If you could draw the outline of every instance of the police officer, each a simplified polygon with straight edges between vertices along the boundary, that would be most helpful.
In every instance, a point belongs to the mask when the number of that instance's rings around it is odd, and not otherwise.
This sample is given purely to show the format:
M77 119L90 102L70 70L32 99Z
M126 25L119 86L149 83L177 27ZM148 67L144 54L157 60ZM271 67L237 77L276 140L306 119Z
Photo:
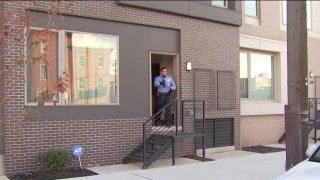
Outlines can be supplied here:
M167 71L166 67L162 67L160 70L160 76L157 76L154 81L154 85L157 89L157 93L156 112L157 112L162 109L165 105L169 104L173 99L173 93L176 89L176 85L172 77L168 75L167 76ZM169 125L173 124L173 122L171 110L171 106L167 108L166 108L164 116L165 117L164 121L160 120L161 115L161 113L159 117L155 119L155 125L161 125L166 124L164 125Z

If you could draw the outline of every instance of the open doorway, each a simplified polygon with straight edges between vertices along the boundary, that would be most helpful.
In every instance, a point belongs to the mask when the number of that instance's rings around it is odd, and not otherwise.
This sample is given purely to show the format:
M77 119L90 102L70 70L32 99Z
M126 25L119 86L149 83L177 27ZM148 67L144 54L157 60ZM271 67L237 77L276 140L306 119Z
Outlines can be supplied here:
M179 58L177 54L157 53L150 52L150 78L150 97L151 95L150 102L150 115L153 115L155 112L155 106L157 94L157 90L154 86L153 83L155 78L160 75L160 68L162 67L166 67L169 75L173 78L176 84L177 88L175 92L175 99L178 99L180 90L179 87Z

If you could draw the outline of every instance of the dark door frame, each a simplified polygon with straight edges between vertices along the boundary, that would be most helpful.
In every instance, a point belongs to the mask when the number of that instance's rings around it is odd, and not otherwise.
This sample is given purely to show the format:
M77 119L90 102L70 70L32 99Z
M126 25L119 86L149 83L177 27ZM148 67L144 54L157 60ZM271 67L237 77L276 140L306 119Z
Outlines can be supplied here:
M152 54L165 55L173 56L173 71L176 73L172 74L172 75L175 81L177 88L176 93L176 97L180 97L180 79L179 75L180 67L180 58L179 54L175 53L158 52L154 51L150 51L149 54L149 99L150 97L149 104L149 108L150 116L152 116L152 90L153 84L151 80L152 76Z

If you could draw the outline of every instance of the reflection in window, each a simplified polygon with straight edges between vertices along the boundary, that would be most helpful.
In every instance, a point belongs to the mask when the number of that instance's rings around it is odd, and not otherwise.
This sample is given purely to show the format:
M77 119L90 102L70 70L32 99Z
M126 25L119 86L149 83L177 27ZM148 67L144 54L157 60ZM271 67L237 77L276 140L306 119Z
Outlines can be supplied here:
M248 52L240 52L240 83L241 91L240 89L241 98L247 98L257 100L267 100L274 99L273 73L273 56L269 54L265 54ZM248 82L248 77L250 78Z
M40 101L39 98L40 98L46 102L51 102L53 96L58 99L56 91L56 86L58 77L57 64L57 53L58 55L57 46L57 38L58 40L57 32L48 32L44 33L44 31L32 29L28 34L26 40L27 43L26 48L26 85L26 103L35 103ZM47 92L41 95L40 91L41 92ZM41 39L45 39L45 41L41 41ZM40 95L46 98L39 97Z
M47 80L47 65L43 64L40 64L40 80Z
M254 99L273 99L273 85L272 87L273 81L273 75L272 71L273 63L272 56L268 55L260 54L256 54L252 53L251 56L250 61L251 65L250 69L251 73L251 80L250 78L251 86L251 98Z
M98 89L102 89L103 87L103 76L98 76L97 81L97 85Z
M283 24L287 24L287 2L288 1L284 0L282 2L282 20Z
M65 69L64 70L68 74L70 82L70 87L65 94L66 103L71 104L103 104L118 103L118 66L113 64L118 64L118 36L101 35L88 33L65 32L66 42L66 47L73 47L71 48L67 48L66 53L67 58L64 64ZM86 58L86 65L82 68L76 68L78 58L72 58L74 57L78 57L80 53ZM84 88L76 88L75 80L79 79L83 85L80 86Z
M245 3L245 13L247 16L258 17L257 1L255 0L246 0Z
M310 30L311 30L312 26L311 15L311 2L312 1L308 0L306 2L306 11L307 21L306 19L307 23L307 29ZM287 2L288 1L284 0L282 2L282 20L283 24L287 24Z
M82 89L80 90L84 89L85 85L84 84L85 82L84 77L79 77L78 80L78 89Z
M247 53L240 53L240 92L241 98L248 98L248 64Z
M40 40L40 53L42 53L42 54L46 52L47 48L47 42L48 44L47 39L43 38L41 39Z
M98 61L98 67L102 68L104 65L104 57L103 56L99 56Z
M83 55L79 55L79 60L78 61L79 67L84 67L85 65L85 59Z
M215 6L226 7L227 7L227 1L225 0L211 0L211 5Z
M307 29L310 30L311 30L311 2L312 1L308 0L306 2L306 7L307 21Z

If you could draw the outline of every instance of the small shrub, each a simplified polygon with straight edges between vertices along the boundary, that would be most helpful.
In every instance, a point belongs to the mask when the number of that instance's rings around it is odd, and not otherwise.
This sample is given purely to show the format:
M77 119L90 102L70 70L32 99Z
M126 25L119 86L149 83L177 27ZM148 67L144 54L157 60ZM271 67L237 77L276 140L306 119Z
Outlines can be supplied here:
M50 150L47 152L39 155L38 158L39 162L51 171L65 170L67 169L69 164L70 164L69 152L61 149L52 149L54 150Z

